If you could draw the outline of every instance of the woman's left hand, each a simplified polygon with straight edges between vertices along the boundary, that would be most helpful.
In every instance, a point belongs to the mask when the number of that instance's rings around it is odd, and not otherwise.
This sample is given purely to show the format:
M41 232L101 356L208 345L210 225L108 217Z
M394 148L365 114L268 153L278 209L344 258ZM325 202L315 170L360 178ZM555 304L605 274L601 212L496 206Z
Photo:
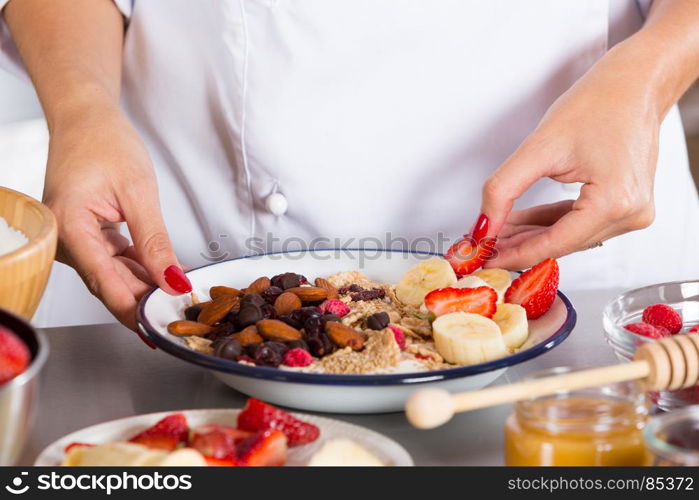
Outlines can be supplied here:
M508 160L495 171L484 185L482 210L490 219L489 236L498 236L497 255L487 266L521 270L549 257L556 258L591 247L612 237L649 226L654 218L653 190L658 148L659 125L663 117L654 99L652 85L633 78L633 62L614 49L551 106L536 129L521 145ZM580 198L521 210L512 210L514 201L538 180L546 177L564 183L583 182Z

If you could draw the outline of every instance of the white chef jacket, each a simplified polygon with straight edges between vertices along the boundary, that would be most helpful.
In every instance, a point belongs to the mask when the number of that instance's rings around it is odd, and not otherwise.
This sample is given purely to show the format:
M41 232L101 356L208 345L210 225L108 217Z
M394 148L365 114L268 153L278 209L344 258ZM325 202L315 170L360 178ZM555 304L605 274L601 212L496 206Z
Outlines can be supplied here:
M625 0L438 0L115 0L127 21L123 67L123 107L144 139L156 168L165 222L180 260L189 267L262 250L294 249L312 242L318 248L333 246L401 247L442 250L425 242L456 238L468 230L479 212L482 185L488 176L533 130L548 107L612 45L639 29L648 2ZM655 195L657 214L653 227L609 240L603 247L562 258L562 289L620 287L699 277L699 200L690 176L679 114L673 108L662 126ZM74 323L87 315L75 313L75 293L66 291L66 272L52 279L42 308L44 324ZM577 197L580 187L542 179L518 201L517 208ZM4 59L21 71L21 64L5 26L0 28L0 46ZM289 208L281 215L272 213L265 202L272 193L281 194Z

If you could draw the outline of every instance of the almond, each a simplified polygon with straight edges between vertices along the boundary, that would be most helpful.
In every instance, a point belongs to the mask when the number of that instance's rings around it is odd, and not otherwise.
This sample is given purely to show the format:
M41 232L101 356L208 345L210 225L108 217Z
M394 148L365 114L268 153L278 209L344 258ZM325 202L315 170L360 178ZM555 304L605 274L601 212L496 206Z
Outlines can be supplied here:
M287 289L286 292L290 292L295 294L300 299L304 302L312 302L321 301L326 299L328 295L328 291L325 289L320 287L306 286L300 286Z
M327 299L338 299L339 295L338 291L330 282L323 278L319 277L315 280L316 287L322 288L327 291Z
M264 339L281 342L288 342L294 340L300 340L303 336L301 332L295 328L279 320L268 319L264 319L257 322L256 325L258 332Z
M278 296L274 303L274 307L279 315L285 315L289 314L296 309L302 307L302 302L300 298L295 294L290 292L284 292Z
M186 320L178 320L170 323L167 327L169 333L178 336L202 336L212 332L212 327L202 323Z
M252 294L254 293L259 294L271 286L271 280L267 277L260 277L251 283L244 291L245 294Z
M349 346L356 351L360 350L363 348L365 340L362 334L353 328L336 321L328 321L325 326L325 330L331 340L338 346L342 348Z
M210 288L209 294L211 299L215 299L222 295L230 295L239 296L243 295L243 292L235 288L224 286L214 286Z
M225 317L228 313L239 305L239 297L232 295L222 295L205 304L202 308L198 316L197 320L201 323L208 325L213 325Z
M264 339L260 336L257 329L255 325L250 325L239 332L230 336L235 339L236 339L240 342L241 346L246 347L251 344L256 343L262 343Z

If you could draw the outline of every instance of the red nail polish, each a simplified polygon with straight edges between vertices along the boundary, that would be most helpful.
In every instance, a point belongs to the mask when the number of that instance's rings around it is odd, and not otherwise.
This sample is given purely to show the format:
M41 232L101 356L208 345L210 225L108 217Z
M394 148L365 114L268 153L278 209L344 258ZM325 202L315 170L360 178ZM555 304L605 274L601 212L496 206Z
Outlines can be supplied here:
M165 281L176 291L180 293L188 293L192 291L192 286L190 281L182 270L178 266L172 265L167 267L163 273Z
M472 235L476 242L478 242L482 239L487 236L489 227L489 219L485 214L481 213L478 218L471 231L471 235Z

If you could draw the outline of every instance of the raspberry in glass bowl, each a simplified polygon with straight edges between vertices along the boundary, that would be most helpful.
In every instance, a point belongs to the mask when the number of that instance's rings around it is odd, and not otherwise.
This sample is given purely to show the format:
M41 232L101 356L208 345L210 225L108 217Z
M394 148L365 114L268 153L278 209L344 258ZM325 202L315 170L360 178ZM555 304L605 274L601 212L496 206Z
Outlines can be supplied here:
M652 285L625 292L607 304L603 312L603 324L606 341L613 349L618 359L625 361L632 360L637 348L645 342L657 342L657 339L672 335L682 335L690 333L698 333L699 317L699 280L690 280ZM650 394L652 401L662 410L669 410L699 403L699 386L675 391L662 391Z

